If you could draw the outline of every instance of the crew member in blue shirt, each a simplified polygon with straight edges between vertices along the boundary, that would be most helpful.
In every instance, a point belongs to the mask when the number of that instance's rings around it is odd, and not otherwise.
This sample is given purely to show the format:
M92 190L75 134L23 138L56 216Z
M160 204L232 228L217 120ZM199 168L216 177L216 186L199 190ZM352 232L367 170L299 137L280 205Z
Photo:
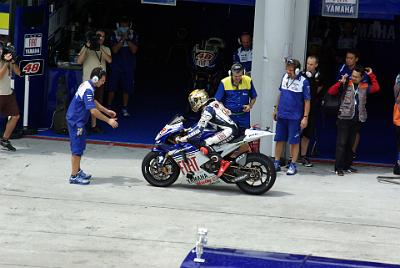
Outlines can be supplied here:
M274 108L273 116L275 121L277 121L276 128L276 134L274 140L276 141L275 154L275 161L274 163L276 171L281 171L280 159L285 143L288 141L290 145L290 152L292 156L292 160L287 171L287 175L293 175L297 173L296 163L299 153L300 134L301 130L307 127L310 108L310 101L311 97L310 92L310 86L308 81L305 77L301 75L301 65L299 61L295 59L291 59L286 62L286 74L284 75L279 89L280 93L278 99L277 104Z
M231 114L230 115L231 119L238 125L239 129L239 134L243 134L245 130L250 127L250 111L254 105L256 101L257 94L251 79L249 76L245 75L245 71L243 65L236 63L232 65L230 72L230 76L222 79L220 84L215 95L215 99L223 103L226 108L230 110Z
M109 124L112 128L117 128L118 126L116 115L114 111L107 109L101 105L98 101L94 99L94 94L95 88L99 88L105 83L106 77L106 72L100 67L98 67L93 69L90 75L90 80L83 82L79 87L69 106L66 116L70 139L71 157L71 163L72 169L69 181L72 184L89 184L90 182L91 175L85 173L80 167L81 157L86 147L86 133L85 126L89 119L90 115Z
M244 32L240 35L239 40L239 44L241 45L235 52L233 56L233 63L239 63L243 65L246 72L248 76L251 76L252 56L252 43L251 36L248 32Z

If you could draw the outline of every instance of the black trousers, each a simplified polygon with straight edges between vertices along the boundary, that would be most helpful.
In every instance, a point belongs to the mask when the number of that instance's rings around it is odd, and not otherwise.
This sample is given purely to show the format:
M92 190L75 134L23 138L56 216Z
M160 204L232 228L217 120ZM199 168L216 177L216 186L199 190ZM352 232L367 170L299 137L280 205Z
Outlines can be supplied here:
M336 155L335 170L347 170L351 166L353 157L352 146L354 143L357 131L358 131L360 126L360 122L353 120L348 120L338 119L336 125L337 123L337 132L336 151Z
M400 152L400 126L395 126L396 134L396 138L397 152Z

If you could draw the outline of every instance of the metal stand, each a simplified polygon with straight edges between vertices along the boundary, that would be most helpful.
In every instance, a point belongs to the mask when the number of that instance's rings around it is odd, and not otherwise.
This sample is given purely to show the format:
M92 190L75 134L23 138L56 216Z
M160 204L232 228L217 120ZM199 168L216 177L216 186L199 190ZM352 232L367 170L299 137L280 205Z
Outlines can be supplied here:
M29 111L29 94L30 88L29 75L25 75L25 84L24 101L24 105L23 124L23 135L29 135L36 134L37 132L37 130L28 127Z

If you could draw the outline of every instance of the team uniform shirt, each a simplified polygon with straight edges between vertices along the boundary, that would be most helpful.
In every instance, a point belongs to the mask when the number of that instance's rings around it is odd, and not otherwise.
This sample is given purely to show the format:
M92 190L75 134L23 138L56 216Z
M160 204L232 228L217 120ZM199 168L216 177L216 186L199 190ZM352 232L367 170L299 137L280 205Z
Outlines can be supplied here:
M106 70L106 61L104 55L104 51L109 55L111 55L111 49L103 45L101 45L102 50L96 51L88 49L87 48L86 54L86 58L83 63L83 81L86 81L90 79L90 75L93 69L97 67L101 67L104 70Z
M245 69L246 72L251 72L252 58L252 49L245 49L242 47L241 47L237 49L233 56L233 63L238 63L242 64Z
M243 75L241 81L238 86L233 85L231 77L224 78L221 82L217 90L215 97L218 101L220 101L232 112L231 117L240 127L244 128L248 128L250 125L250 112L243 112L243 106L249 104L250 99L253 99L257 97L257 94L251 79L249 76Z
M349 68L346 64L343 64L339 69L338 74L336 78L337 81L341 80L342 76L346 74L348 75L348 79L351 79L352 74L353 70ZM366 74L365 73L362 79L362 82L368 82L368 75Z
M136 67L136 55L131 52L128 46L127 40L124 43L120 49L117 53L113 55L111 66L112 66L112 71L129 72L133 72ZM128 39L137 46L138 44L138 36L134 30L130 29L128 31ZM121 34L117 29L111 37L111 44L114 45L121 41L122 36L122 32Z
M9 73L10 72L6 72L3 77L0 81L0 95L11 95L13 92L11 88L11 79ZM6 64L10 64L2 60L0 60L0 68L1 68ZM9 66L9 71L11 68L11 66Z
M69 106L66 116L69 125L76 128L83 128L88 121L90 116L90 110L96 107L94 100L94 86L91 81L84 81L79 87L76 93Z
M286 73L282 79L281 85L279 89L281 91L277 114L278 118L296 120L302 119L304 112L304 100L311 100L310 90L310 86L308 80L304 77L300 75L295 78L296 79L291 79Z
M237 87L233 85L231 77L227 77L222 80L219 86L215 95L215 99L222 102L225 106L227 108L233 113L243 113L243 105L249 104L249 100L257 97L256 91L250 77L243 75L241 81Z

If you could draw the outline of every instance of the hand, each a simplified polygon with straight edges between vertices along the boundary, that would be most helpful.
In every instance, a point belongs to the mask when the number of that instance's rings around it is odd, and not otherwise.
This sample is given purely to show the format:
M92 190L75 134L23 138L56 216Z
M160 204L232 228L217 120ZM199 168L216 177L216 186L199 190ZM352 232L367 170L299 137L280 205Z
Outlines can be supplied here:
M223 109L223 113L229 116L230 115L233 113L228 109L224 107Z
M115 112L111 110L107 110L106 113L109 117L114 118L116 117L116 112Z
M277 111L278 110L274 109L273 114L273 120L276 121L277 121Z
M303 129L307 127L308 123L308 117L303 117L302 121L301 119L301 124L300 125L301 129Z
M107 123L113 128L117 128L118 126L117 118L111 118L109 119L108 119Z
M187 142L187 137L186 136L182 137L178 136L177 138L176 136L175 142L178 143Z
M6 61L8 62L12 60L12 54L10 53L8 53L4 55L5 62Z
M83 128L77 128L77 133L76 134L77 136L81 136L83 133Z
M372 73L372 68L368 67L366 67L365 70L368 76L369 75Z
M347 77L348 79L348 74L346 74L341 76L343 77L338 81L341 82L342 84L346 83Z
M251 108L251 106L249 105L243 105L243 112L250 112Z

